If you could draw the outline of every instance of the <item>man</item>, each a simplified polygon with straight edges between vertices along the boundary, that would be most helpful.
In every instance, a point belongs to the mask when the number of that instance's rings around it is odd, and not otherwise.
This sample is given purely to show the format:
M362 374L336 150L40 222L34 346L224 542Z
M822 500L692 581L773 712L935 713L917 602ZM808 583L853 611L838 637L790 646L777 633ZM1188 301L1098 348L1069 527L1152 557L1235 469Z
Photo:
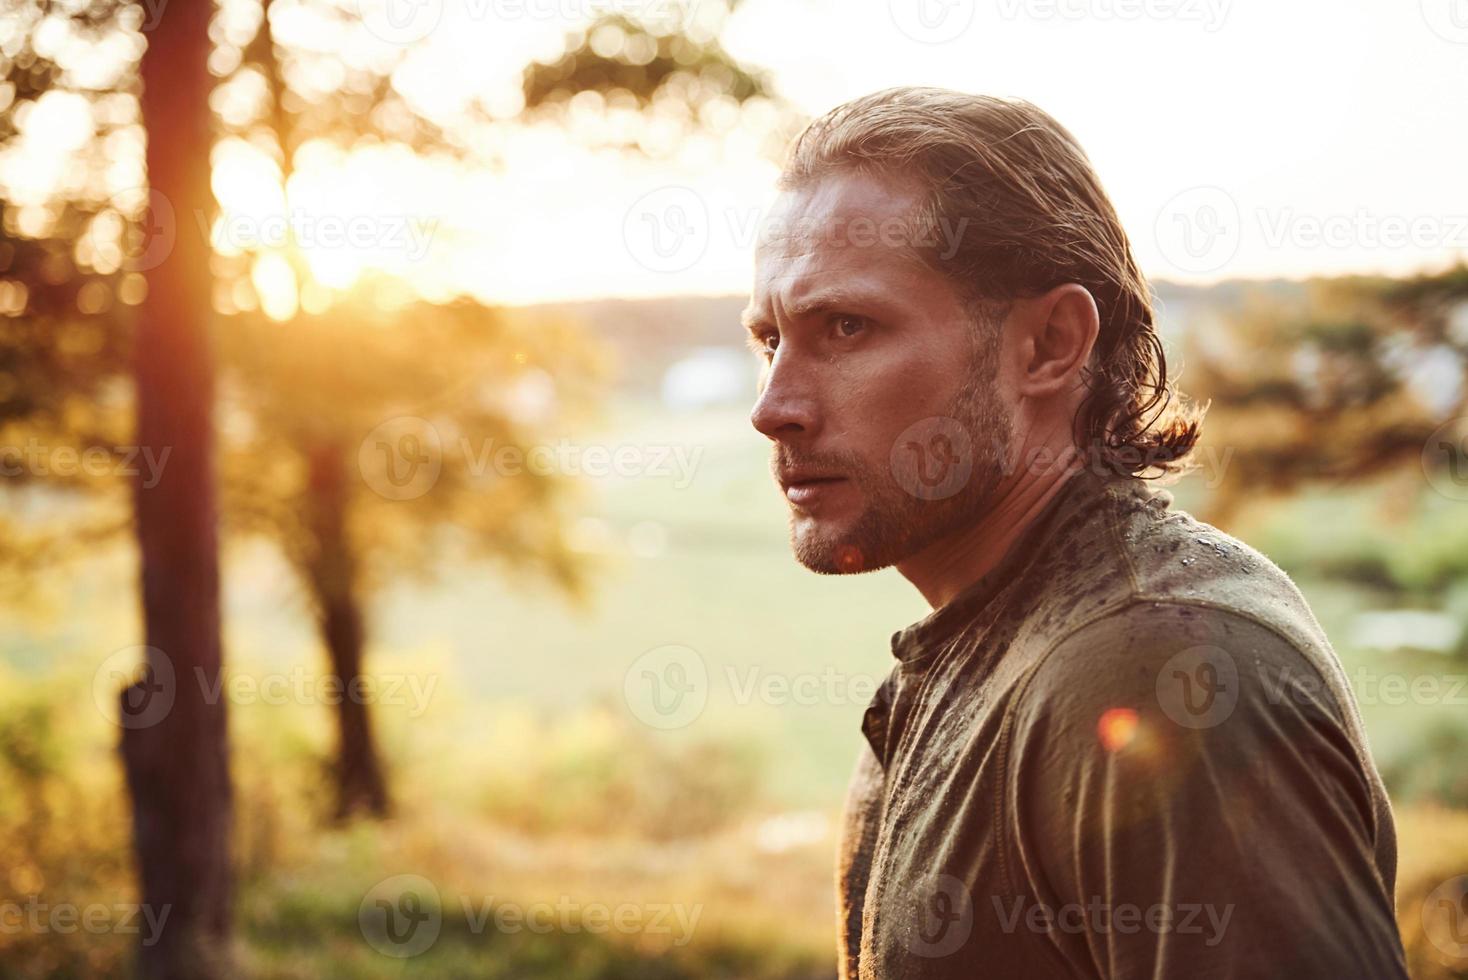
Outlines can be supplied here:
M867 712L840 845L841 974L860 978L1405 978L1394 914L1395 841L1392 815L1341 666L1301 595L1284 573L1253 549L1180 511L1140 478L1181 470L1199 434L1200 414L1174 401L1145 283L1114 211L1074 137L1034 105L933 89L896 89L855 100L812 124L793 146L776 208L760 245L747 328L766 364L752 423L773 442L772 469L789 503L794 553L812 571L847 574L894 566L929 600L934 612L891 637L896 665Z

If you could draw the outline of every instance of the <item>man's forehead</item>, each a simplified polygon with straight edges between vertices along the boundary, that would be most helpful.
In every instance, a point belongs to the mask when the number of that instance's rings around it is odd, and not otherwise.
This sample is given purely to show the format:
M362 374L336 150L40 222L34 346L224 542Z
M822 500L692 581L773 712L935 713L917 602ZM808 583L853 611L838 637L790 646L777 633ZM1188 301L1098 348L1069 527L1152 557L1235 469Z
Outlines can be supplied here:
M785 303L798 305L806 294L827 292L832 286L861 286L877 290L901 288L928 268L915 245L923 240L917 225L921 197L916 188L900 181L856 174L836 174L780 195L762 230L756 254L754 287L746 322L766 317L765 306L777 296Z
M897 249L911 244L923 197L917 188L907 181L852 172L838 172L780 193L761 227L757 252L760 257L804 256L824 246L835 248L847 246Z

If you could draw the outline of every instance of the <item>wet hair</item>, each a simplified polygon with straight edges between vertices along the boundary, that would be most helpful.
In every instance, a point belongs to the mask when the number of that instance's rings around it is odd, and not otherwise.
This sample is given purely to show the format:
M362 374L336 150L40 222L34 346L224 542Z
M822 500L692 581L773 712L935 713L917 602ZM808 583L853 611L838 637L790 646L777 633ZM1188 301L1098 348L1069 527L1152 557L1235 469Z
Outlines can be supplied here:
M980 325L991 325L1014 298L1040 295L1059 284L1078 283L1090 291L1100 314L1100 330L1083 378L1088 391L1074 421L1076 443L1095 465L1117 472L1152 476L1181 471L1200 434L1203 411L1184 402L1168 378L1164 349L1155 328L1151 290L1136 264L1125 231L1090 162L1072 135L1047 113L1027 102L925 87L887 89L844 104L811 123L793 144L780 181L784 189L799 189L835 172L853 171L917 182L924 199L915 218L917 242L953 241L947 249L925 248L923 258L953 281Z

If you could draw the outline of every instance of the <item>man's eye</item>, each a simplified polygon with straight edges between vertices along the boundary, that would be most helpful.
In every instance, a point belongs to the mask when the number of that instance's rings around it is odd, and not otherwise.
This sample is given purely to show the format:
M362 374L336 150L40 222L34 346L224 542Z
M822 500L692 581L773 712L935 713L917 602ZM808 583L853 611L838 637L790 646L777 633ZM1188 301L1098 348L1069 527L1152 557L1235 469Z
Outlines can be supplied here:
M771 332L758 335L752 339L752 345L757 353L767 356L772 355L779 345L779 337L778 333Z
M869 327L869 321L864 317L839 313L832 318L832 324L841 337L852 337Z

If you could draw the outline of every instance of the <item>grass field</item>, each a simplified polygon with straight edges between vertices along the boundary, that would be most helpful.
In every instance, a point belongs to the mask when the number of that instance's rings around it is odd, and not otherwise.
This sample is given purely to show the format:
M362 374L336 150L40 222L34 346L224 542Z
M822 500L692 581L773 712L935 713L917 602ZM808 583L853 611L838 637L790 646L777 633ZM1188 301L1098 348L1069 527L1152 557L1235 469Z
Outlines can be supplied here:
M788 555L783 506L766 473L766 445L737 411L678 416L626 405L589 445L682 448L696 463L686 487L675 473L588 482L579 536L594 567L591 601L580 608L492 567L461 567L432 587L400 584L372 607L371 670L403 683L398 701L374 706L400 809L386 824L328 828L325 763L331 747L330 709L309 696L320 657L303 606L278 562L260 547L233 542L227 559L227 650L237 675L306 678L282 704L241 697L232 706L239 831L241 963L257 977L802 978L832 977L834 824L871 688L889 668L888 637L926 612L917 594L892 571L841 580L807 574ZM92 672L108 653L137 642L132 557L123 549L80 568L16 623L0 646L0 740L10 772L0 783L0 884L10 896L44 895L52 902L119 903L132 894L125 809L111 728L95 705ZM1432 884L1468 870L1468 815L1408 801L1400 804L1404 935L1416 936L1414 976L1465 975L1424 941L1413 911ZM1369 588L1310 574L1308 565L1296 574L1352 676L1449 671L1440 654L1354 648L1357 615L1395 601ZM426 877L439 893L442 932L430 950L408 960L381 955L366 937L359 912L373 886L401 874ZM0 977L120 975L133 936L0 933ZM644 656L675 644L706 673L706 705L675 728L661 728L635 697ZM1266 511L1238 534L1305 562L1299 527L1374 528L1367 497L1336 494ZM1369 699L1361 706L1382 765L1412 759L1429 731L1465 721L1463 708ZM490 909L568 908L551 934L489 926ZM596 916L620 909L642 927L595 928ZM1197 487L1177 488L1180 504L1199 501Z

